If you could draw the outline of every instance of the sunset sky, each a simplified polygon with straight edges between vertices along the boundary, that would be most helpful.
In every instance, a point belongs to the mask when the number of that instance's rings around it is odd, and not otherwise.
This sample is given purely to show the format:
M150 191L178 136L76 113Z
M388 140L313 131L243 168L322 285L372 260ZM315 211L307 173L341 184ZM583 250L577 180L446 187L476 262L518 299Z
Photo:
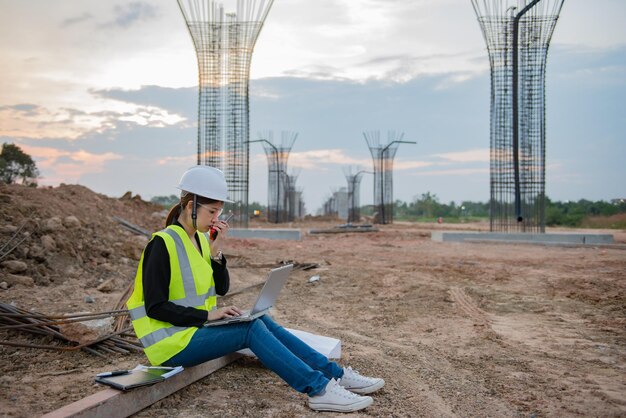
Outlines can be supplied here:
M332 191L345 186L344 168L371 170L372 160L362 132L375 130L400 132L418 145L400 145L394 165L394 197L406 201L429 191L444 201L489 200L489 66L485 43L470 0L275 0L258 40L252 60L250 91L251 140L264 131L294 131L299 134L289 159L289 169L299 172L297 187L303 189L308 212L315 212ZM194 47L175 0L126 1L66 0L0 0L0 142L14 142L35 158L41 173L39 184L77 183L113 197L131 191L145 198L176 193L175 185L184 169L196 163L197 67ZM626 198L626 24L626 2L622 0L566 0L552 39L547 66L547 104L546 193L553 200ZM261 144L251 144L250 200L267 203L267 162ZM361 204L372 203L372 178L366 174L361 185ZM233 0L223 2L228 10Z

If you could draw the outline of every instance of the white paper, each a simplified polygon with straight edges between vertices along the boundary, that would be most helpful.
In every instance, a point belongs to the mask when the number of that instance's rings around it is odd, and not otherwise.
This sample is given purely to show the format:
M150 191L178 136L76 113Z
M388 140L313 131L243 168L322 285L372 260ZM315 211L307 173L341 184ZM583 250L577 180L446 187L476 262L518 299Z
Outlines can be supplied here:
M139 370L158 369L171 370L161 375L162 377L167 378L168 378L184 370L185 369L181 366L172 367L160 366L148 366L138 365L132 370Z

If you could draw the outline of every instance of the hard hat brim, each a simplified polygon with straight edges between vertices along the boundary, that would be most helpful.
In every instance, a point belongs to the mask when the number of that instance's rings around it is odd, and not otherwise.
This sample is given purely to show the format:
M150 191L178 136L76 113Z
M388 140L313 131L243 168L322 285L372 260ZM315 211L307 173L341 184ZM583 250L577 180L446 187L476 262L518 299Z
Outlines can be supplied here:
M188 193L195 194L198 196L204 197L210 199L226 203L234 203L234 201L229 199L223 198L218 198L213 196L209 196L201 193L197 193L192 191L183 189L183 188L178 185L175 188Z

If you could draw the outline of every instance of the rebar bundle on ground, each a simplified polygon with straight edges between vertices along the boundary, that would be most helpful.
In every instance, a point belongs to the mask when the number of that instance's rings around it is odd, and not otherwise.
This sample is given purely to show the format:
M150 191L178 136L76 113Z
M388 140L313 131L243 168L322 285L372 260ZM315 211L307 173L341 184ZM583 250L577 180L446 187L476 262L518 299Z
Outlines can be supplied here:
M248 226L249 130L249 98L248 94L250 65L253 49L266 17L274 0L237 0L235 12L226 12L222 3L217 3L211 0L178 0L179 6L187 25L197 53L199 76L198 133L197 164L215 167L224 171L231 198L234 202L227 209L232 210L236 215L231 224L243 227Z
M0 246L0 262L2 261L14 250L23 242L29 237L29 234L23 234L20 238L20 232L21 234L25 224L22 224L5 243Z
M111 332L84 343L78 343L62 333L60 326L74 323L127 315L127 310L119 310L96 313L85 313L69 315L49 316L33 311L27 311L12 305L0 302L0 330L8 330L21 331L37 335L51 337L63 343L58 345L47 345L22 342L0 340L0 345L69 351L83 350L104 358L104 353L114 354L112 353L127 354L132 351L143 351L142 347L136 338L131 327Z
M488 49L491 69L491 123L490 134L491 164L490 231L515 232L545 232L545 71L549 43L564 0L472 0Z
M131 223L121 218L116 216L112 216L112 219L119 223L120 225L131 232L135 233L135 234L144 236L148 238L149 238L153 237L151 233L145 229L141 227Z

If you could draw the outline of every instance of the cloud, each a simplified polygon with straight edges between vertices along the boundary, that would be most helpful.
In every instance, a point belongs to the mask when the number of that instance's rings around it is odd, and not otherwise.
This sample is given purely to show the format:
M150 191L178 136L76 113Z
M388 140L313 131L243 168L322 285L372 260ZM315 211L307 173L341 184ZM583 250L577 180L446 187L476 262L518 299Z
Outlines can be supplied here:
M78 16L66 19L61 22L61 27L64 28L84 22L93 19L94 16L90 13L86 12Z
M435 157L443 159L447 161L456 162L466 163L471 162L490 162L490 149L472 149L472 150L434 154L434 158Z
M34 110L38 108L38 106L33 104L19 104L15 105L9 106L4 106L0 107L0 109L11 109L17 111L29 112Z
M429 167L438 164L434 162L422 161L394 161L393 166L393 170L409 170L419 168Z
M90 93L96 97L101 98L110 99L129 104L146 106L149 108L157 108L164 109L169 114L176 114L183 118L195 121L197 117L198 87L173 88L151 85L146 85L136 89L121 89L117 88L105 89L98 89L90 90ZM261 97L268 97L266 94Z
M78 183L80 178L87 173L99 173L104 172L104 166L109 161L122 159L122 155L112 152L108 152L99 154L86 151L82 149L75 151L68 151L56 148L36 146L25 144L18 144L22 149L34 159L41 173L46 175L42 179L41 183L46 184L57 184L61 182L72 183Z
M33 104L19 104L15 105L10 105L0 106L0 112L6 111L7 112L11 112L17 115L24 117L35 116L41 111L41 107L37 105Z
M0 135L25 138L46 138L55 137L75 140L87 135L91 132L102 132L108 129L113 131L121 123L128 123L150 127L162 127L174 125L185 122L186 118L178 114L169 112L156 106L142 106L127 102L121 104L109 103L107 107L126 110L104 110L88 112L80 109L65 107L55 110L33 104L22 104L7 106L0 106Z
M114 27L126 29L133 25L134 23L144 21L150 20L157 17L156 9L152 4L144 2L137 2L139 1L121 5L116 5L114 8L114 19L100 26L103 27Z
M282 98L282 95L278 92L269 88L263 87L261 86L257 88L250 89L249 94L250 99L264 99L268 100L277 101Z
M287 76L317 80L331 80L362 83L380 81L404 84L418 78L441 76L441 82L434 87L438 89L444 89L480 76L489 71L488 57L477 57L474 53L462 53L414 55L410 54L387 54L375 55L369 54L365 60L337 66L315 64L305 65L283 71L282 75Z
M167 125L173 125L186 120L178 115L173 115L162 109L151 107L138 108L133 114L120 116L118 120L122 121L133 122L142 126L163 127Z
M482 168L460 168L456 169L434 170L422 171L413 173L413 175L424 176L464 176L476 174L489 174L489 167Z
M326 169L330 166L335 165L371 165L371 160L367 159L360 159L351 157L346 154L344 149L318 149L320 150L315 150L300 152L292 152L289 157L288 164L288 168L311 169Z
M298 169L314 170L318 171L323 170L337 170L339 166L346 168L351 166L360 167L366 167L371 171L372 163L372 158L357 158L347 155L346 149L320 149L300 152L290 152L288 160L288 166L289 170ZM438 164L434 162L422 161L394 161L393 166L394 170L407 170L432 166ZM256 164L265 159L262 154L255 154L252 159Z
M369 79L384 80L400 83L405 83L421 77L441 76L443 80L434 88L439 89L448 88L455 84L467 81L483 74L489 70L487 56L479 60L474 53L461 52L459 53L436 53L415 55L413 54L375 55L356 65L364 74L370 73Z
M196 163L197 159L197 154L197 153L180 156L168 156L161 158L157 159L157 164L162 166L173 165L187 165L191 166Z
M306 65L308 66L303 66L293 69L284 71L283 74L289 77L295 77L319 80L335 80L340 81L344 80L347 81L346 77L340 74L344 71L340 68L326 65Z
M0 136L31 138L35 138L44 136L51 137L62 137L77 138L86 128L80 123L85 121L82 116L76 116L84 112L77 112L74 115L66 110L62 110L55 112L41 106L30 104L19 104L21 105L5 106L0 107Z

